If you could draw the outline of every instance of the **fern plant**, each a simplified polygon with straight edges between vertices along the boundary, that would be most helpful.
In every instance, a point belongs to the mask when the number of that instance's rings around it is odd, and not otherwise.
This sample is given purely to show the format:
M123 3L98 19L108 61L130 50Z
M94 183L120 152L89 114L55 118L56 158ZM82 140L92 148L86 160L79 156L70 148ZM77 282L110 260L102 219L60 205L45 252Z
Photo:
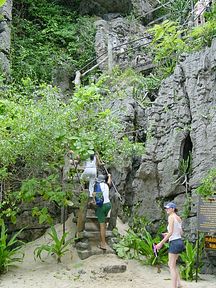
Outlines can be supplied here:
M56 257L57 261L57 263L61 263L61 259L63 255L64 256L66 252L70 251L69 250L68 246L73 242L73 239L70 239L66 240L67 236L68 236L68 232L64 232L61 238L59 238L56 230L53 225L52 227L51 225L51 232L47 234L52 238L53 242L50 244L44 244L38 247L34 250L34 256L42 261L42 254L44 251L48 253L47 257L48 256L53 253Z
M18 235L19 236L23 229L18 232L14 234L10 240L8 238L7 230L5 226L3 219L1 222L0 247L0 273L7 272L9 267L14 265L16 261L17 262L22 262L24 255L25 254L19 250L23 247L22 246L23 242L17 239Z

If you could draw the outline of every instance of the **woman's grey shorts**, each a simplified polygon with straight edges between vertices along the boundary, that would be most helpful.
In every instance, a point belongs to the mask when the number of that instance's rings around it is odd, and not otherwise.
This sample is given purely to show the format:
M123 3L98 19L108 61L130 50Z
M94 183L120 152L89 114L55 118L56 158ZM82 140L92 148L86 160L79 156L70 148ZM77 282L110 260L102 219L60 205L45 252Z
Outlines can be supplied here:
M185 246L183 241L180 237L180 239L176 239L169 242L169 246L168 253L177 254L178 254L184 251L185 250Z

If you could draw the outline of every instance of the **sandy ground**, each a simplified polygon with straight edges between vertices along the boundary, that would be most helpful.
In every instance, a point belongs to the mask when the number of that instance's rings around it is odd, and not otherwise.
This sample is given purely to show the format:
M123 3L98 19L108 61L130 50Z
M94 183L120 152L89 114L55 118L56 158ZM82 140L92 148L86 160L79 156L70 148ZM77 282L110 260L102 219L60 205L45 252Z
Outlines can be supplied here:
M163 288L167 288L171 287L171 282L168 267L163 267L161 273L157 273L157 268L141 265L139 262L131 260L127 261L120 259L114 254L95 255L85 260L80 260L74 248L64 256L61 263L57 264L54 256L45 257L45 262L34 260L33 253L34 249L40 244L50 240L46 234L44 236L31 243L27 244L25 248L25 254L24 261L17 266L10 269L8 273L1 276L0 281L0 288L30 288L82 288L80 287L95 288L118 288L131 288L133 287L154 288L158 287ZM201 279L197 282L182 282L184 288L216 288L216 276L212 275L201 275ZM127 267L126 271L121 273L104 273L102 268L112 265L121 265L125 264ZM61 226L57 224L57 229L61 231Z

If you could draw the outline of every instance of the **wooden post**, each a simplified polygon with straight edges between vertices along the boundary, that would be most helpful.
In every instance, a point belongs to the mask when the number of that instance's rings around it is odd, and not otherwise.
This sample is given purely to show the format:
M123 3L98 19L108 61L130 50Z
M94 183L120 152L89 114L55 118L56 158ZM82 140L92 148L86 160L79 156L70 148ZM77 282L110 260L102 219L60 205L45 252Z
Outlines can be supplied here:
M199 240L200 236L199 238L200 234L198 229L197 236L197 253L196 257L197 255L196 264L196 283L198 280L198 274L199 260L199 249L200 249L199 245L200 239Z
M112 72L113 64L113 60L112 45L112 39L109 33L108 38L108 70L110 74Z
M193 19L191 19L194 24L194 5L193 0L191 0L191 18Z

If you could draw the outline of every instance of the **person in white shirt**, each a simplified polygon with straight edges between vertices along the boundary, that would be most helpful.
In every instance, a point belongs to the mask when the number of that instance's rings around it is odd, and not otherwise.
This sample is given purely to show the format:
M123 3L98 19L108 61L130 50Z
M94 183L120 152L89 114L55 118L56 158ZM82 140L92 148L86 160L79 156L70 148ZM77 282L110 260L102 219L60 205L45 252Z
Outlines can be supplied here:
M183 232L182 229L182 222L181 218L176 214L177 210L178 212L176 204L172 202L170 202L164 206L168 215L168 220L167 233L162 234L164 237L162 241L156 245L156 249L159 250L168 239L169 241L169 248L168 252L169 254L169 258L168 265L170 269L172 284L172 288L177 288L181 287L180 278L180 277L176 264L178 258L180 253L184 251L185 249L184 243L181 237Z
M211 1L209 0L199 0L194 6L194 14L195 18L194 22L195 26L201 25L205 23L205 19L204 14L206 10L206 9L210 4Z
M99 174L96 181L100 183L100 187L103 194L103 199L104 199L102 207L97 206L95 213L98 219L98 220L100 227L100 243L98 247L99 248L103 250L106 250L107 248L106 237L106 218L111 208L111 205L109 197L109 190L112 182L111 178L111 174L109 174L106 176L102 174ZM93 194L93 197L97 196L96 195L95 191ZM106 179L107 177L108 177L107 182Z
M94 192L94 184L96 179L97 173L97 160L95 155L93 154L92 153L87 161L86 160L85 168L80 178L81 180L88 181L89 183L89 196L92 197L92 193Z

